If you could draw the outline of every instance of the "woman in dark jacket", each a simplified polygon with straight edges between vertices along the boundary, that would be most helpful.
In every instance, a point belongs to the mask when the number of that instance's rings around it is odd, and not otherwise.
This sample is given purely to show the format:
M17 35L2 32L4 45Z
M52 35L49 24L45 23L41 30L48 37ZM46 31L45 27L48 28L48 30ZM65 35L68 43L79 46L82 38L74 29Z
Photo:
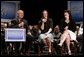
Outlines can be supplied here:
M63 41L66 41L66 43L68 50L68 54L71 55L70 44L70 40L76 40L76 36L75 32L76 28L75 24L72 19L70 11L66 10L64 12L64 18L65 19L61 20L60 25L60 31L63 33L60 39L60 43L57 45L61 46L63 46L61 45L65 42Z

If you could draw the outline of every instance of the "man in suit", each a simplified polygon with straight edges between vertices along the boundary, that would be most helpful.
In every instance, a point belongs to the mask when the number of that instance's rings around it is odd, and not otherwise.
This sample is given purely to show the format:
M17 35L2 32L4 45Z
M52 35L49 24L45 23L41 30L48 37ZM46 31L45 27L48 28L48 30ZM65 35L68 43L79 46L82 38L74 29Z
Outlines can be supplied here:
M27 29L28 22L27 24L27 22L24 18L23 20L24 15L24 11L22 10L18 10L16 14L17 17L16 20L12 20L11 22L11 26L9 27L14 28L23 28ZM18 53L23 54L25 51L25 42L15 42L14 45L15 45L15 49L16 53Z
M24 15L24 11L22 10L18 10L16 16L17 14L17 19L16 20L12 20L11 23L11 27L16 28L27 28L27 22L24 18L23 20Z

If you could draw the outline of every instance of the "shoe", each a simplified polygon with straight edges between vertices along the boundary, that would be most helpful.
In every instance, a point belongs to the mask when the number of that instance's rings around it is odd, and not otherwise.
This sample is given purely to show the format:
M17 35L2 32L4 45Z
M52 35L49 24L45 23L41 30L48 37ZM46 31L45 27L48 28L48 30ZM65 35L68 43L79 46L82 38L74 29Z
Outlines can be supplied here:
M51 50L49 48L49 53L51 53Z
M21 51L20 55L24 55L23 51L22 53Z
M68 55L71 55L71 51L68 51Z
M59 45L57 46L61 48L63 46L61 44L57 44Z
M49 54L51 54L51 49L49 49Z

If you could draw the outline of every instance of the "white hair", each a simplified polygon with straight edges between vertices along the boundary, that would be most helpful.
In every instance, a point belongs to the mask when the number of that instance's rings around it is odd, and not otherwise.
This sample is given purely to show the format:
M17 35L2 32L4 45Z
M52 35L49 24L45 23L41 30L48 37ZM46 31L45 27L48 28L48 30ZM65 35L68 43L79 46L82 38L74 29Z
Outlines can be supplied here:
M22 10L18 10L17 13L24 13L24 11Z

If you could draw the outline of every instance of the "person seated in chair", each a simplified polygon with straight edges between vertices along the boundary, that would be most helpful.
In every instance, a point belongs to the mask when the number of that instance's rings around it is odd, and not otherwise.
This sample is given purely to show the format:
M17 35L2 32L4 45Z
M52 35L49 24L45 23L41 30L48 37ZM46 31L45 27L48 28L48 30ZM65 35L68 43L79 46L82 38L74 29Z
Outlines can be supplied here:
M38 51L39 45L38 39L39 35L39 32L38 25L34 25L33 28L33 34L34 38L33 42L34 50L35 53L38 53L39 49Z
M82 53L83 53L83 24L80 24L80 26L78 30L77 37L78 35L77 39L79 44L79 52Z
M48 52L51 53L51 42L53 42L53 35L51 34L53 26L53 22L51 18L48 17L48 13L47 10L44 10L42 13L43 15L40 21L39 22L39 29L41 32L39 36L39 40L41 40L44 42L42 43L46 43L44 44L48 46Z
M5 41L5 28L7 28L7 24L3 22L1 24L1 55L3 55L7 50L7 44L6 46L7 43Z
M57 54L59 54L59 49L57 45L59 43L61 34L60 30L59 25L56 25L54 29L53 34L54 39L53 46L54 47Z
M61 34L60 30L59 25L56 25L54 29L54 35L55 39L59 39L61 35Z
M26 41L25 45L26 53L29 53L30 49L30 48L32 45L33 39L34 41L33 30L33 26L31 25L29 25L28 28Z
M65 40L66 42L66 43L68 50L68 54L71 55L70 44L70 40L78 41L76 39L75 29L76 31L76 26L73 20L72 19L71 14L69 10L64 10L64 18L65 19L61 20L60 25L60 30L62 33L61 37L60 38L60 43L57 45L62 46Z

